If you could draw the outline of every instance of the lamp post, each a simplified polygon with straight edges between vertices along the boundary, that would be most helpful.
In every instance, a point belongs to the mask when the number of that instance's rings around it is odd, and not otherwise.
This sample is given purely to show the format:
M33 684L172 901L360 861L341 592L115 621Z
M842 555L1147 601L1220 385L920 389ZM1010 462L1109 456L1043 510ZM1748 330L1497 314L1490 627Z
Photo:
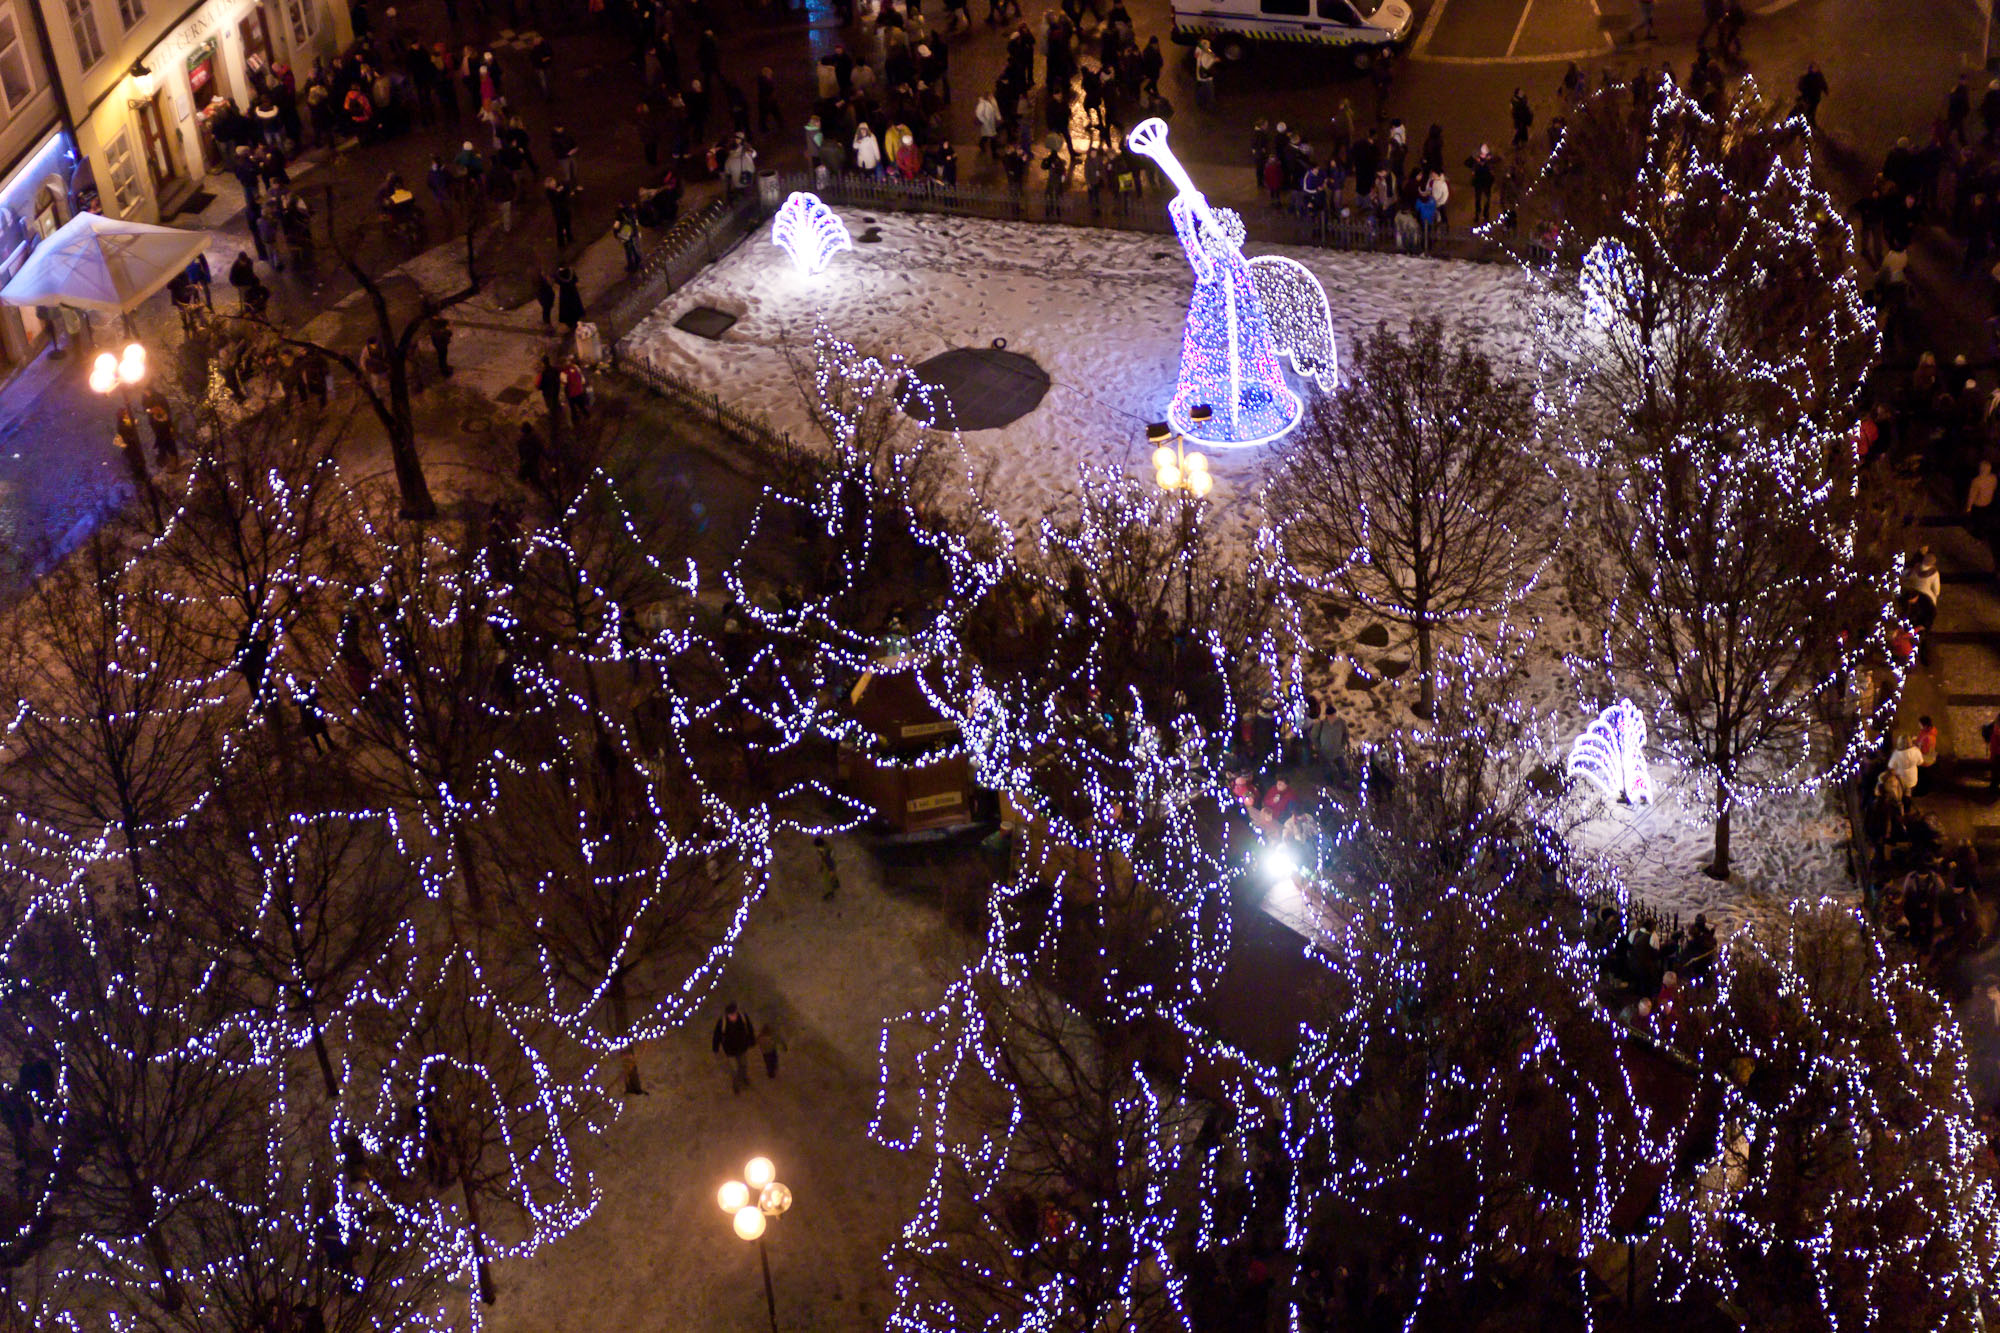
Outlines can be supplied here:
M769 1220L782 1215L792 1204L792 1192L775 1178L775 1166L769 1158L759 1156L751 1159L745 1166L742 1179L728 1181L718 1190L717 1201L723 1211L731 1216L734 1231L741 1239L757 1241L772 1333L778 1333L774 1291L763 1237Z
M1213 483L1206 454L1186 448L1184 437L1164 422L1150 424L1147 429L1148 441L1156 445L1153 454L1157 484L1164 490L1178 495L1180 508L1180 555L1184 585L1184 629L1194 620L1194 599L1191 555L1193 502L1209 495ZM1196 405L1189 410L1190 422L1197 425L1210 419L1212 414L1209 405Z
M98 394L108 396L115 389L119 391L128 410L133 410L130 388L142 379L146 372L146 351L141 344L135 342L127 345L121 357L106 351L97 357L89 378L90 388Z

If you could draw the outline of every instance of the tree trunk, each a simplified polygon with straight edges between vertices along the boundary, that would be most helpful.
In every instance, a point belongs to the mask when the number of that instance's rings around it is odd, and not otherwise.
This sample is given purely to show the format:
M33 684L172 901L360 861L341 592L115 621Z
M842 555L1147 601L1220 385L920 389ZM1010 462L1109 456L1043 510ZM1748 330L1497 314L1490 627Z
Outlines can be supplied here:
M462 1170L459 1179L474 1250L477 1290L482 1304L489 1305L495 1303L495 1293L491 1277L486 1243L481 1224L476 1193Z
M1428 720L1435 715L1435 689L1433 675L1435 654L1432 627L1427 617L1418 619L1415 626L1418 658L1419 682L1419 700L1414 711L1418 717Z
M1711 864L1703 872L1713 879L1726 880L1730 873L1730 841L1732 808L1728 796L1719 796L1715 829L1714 856Z
M468 909L478 923L484 924L487 916L483 890L469 840L462 824L454 821L452 841L466 895Z
M399 517L412 520L427 520L437 516L437 506L429 490L416 447L414 421L408 385L406 359L398 353L389 360L391 418L389 439L400 498Z
M338 1101L340 1094L340 1086L315 1013L309 1007L308 1020L312 1030L314 1052L323 1077L330 1100Z
M621 967L613 972L608 984L608 1000L616 1035L625 1038L630 1029L629 1002L625 968ZM628 1041L619 1050L624 1081L624 1094L629 1095L646 1095L638 1065L636 1048Z
M164 1235L156 1219L148 1221L143 1235L144 1245L160 1275L160 1299L162 1308L170 1312L179 1310L186 1300L177 1279L173 1276L171 1254ZM139 1191L141 1205L146 1211L143 1215L150 1217L153 1203L150 1193Z

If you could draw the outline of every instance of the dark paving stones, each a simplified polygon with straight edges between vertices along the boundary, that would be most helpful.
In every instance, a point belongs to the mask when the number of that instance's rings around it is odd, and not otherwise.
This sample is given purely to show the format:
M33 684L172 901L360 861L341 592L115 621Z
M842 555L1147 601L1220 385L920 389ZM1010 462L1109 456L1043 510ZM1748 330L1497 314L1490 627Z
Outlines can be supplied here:
M968 431L993 429L1008 425L1036 409L1051 384L1046 372L1031 358L998 346L983 348L957 348L912 367L910 376L936 389L927 402L912 393L905 396L903 406L910 415L935 427ZM938 419L928 416L934 409Z

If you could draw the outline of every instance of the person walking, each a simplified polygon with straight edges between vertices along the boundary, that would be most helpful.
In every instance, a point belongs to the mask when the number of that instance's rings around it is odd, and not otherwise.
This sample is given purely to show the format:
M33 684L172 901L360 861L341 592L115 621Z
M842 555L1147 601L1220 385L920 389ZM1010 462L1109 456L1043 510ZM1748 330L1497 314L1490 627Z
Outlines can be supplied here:
M1939 757L1939 729L1929 715L1919 717L1919 729L1913 739L1919 754L1917 784L1912 790L1912 795L1923 795L1928 787L1929 772L1936 764Z
M756 83L756 93L758 133L765 133L775 127L781 128L784 122L779 108L774 73L770 66L760 68Z
M749 1019L732 1000L726 1004L724 1012L715 1025L712 1036L712 1053L720 1053L731 1062L731 1085L733 1093L738 1094L750 1086L746 1055L757 1044L756 1031Z
M1493 191L1499 159L1492 151L1489 145L1483 143L1475 156L1467 159L1465 164L1470 171L1474 200L1474 225L1481 225L1490 220Z
M1523 90L1517 86L1513 93L1510 105L1510 114L1513 127L1512 147L1518 152L1527 145L1529 131L1534 119L1532 110Z
M999 104L992 92L981 93L975 106L974 115L979 133L979 144L981 155L998 155L1002 118Z
M775 1080L778 1072L780 1052L786 1049L786 1044L774 1024L768 1021L757 1029L757 1043L769 1079Z
M531 423L524 421L516 440L517 464L517 477L520 482L538 490L542 488L544 481L543 467L544 457L543 441ZM553 382L556 377L545 359L543 375ZM551 414L555 408L551 400Z
M562 372L564 393L569 407L572 426L580 426L588 415L590 389L580 363L573 358L565 363Z
M624 254L626 273L635 272L641 267L642 258L638 248L639 229L636 210L630 203L620 204L611 228L612 234L621 244Z
M1828 81L1815 62L1809 62L1797 85L1800 106L1808 127L1817 131L1817 113L1820 104L1829 91Z
M1196 99L1198 107L1209 110L1215 109L1216 101L1215 70L1219 60L1208 39L1201 39L1198 44L1195 53Z
M179 464L176 432L169 406L164 396L155 388L147 393L142 405L152 427L156 462L162 467Z
M1995 550L1994 504L1996 488L2000 488L2000 477L1996 477L1991 462L1982 459L1978 464L1976 473L1969 485L1963 509L1964 525L1970 534L1984 543L1995 557L1995 573L2000 575L2000 550Z
M441 378L449 379L454 373L449 363L449 350L453 335L453 330L449 320L439 311L432 314L428 322L428 336L433 346L438 367Z
M578 286L578 278L573 269L566 265L559 268L554 275L554 282L558 292L557 311L558 321L564 325L573 333L577 325L583 321L586 311Z
M544 179L544 191L550 207L556 245L560 248L570 245L574 240L572 202L572 192L570 187L553 176Z
M546 272L538 269L535 274L533 287L535 299L540 307L542 325L546 328L551 326L551 314L557 298L557 293Z

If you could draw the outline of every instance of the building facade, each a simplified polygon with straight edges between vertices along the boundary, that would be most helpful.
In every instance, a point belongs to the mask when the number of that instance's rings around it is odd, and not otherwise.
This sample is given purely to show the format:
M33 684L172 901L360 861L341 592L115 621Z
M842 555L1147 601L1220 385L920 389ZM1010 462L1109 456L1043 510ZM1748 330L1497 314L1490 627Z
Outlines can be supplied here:
M343 0L175 0L40 0L0 0L0 4L39 3L50 38L58 84L87 174L96 207L106 215L146 222L165 222L196 195L209 172L229 165L211 131L224 101L249 111L258 83L281 65L302 75L318 56L331 56L352 38Z
M69 220L75 206L72 190L80 160L64 120L60 89L51 74L48 47L34 0L0 0L0 285L17 273L37 242ZM44 329L36 311L0 306L0 375L31 357Z

